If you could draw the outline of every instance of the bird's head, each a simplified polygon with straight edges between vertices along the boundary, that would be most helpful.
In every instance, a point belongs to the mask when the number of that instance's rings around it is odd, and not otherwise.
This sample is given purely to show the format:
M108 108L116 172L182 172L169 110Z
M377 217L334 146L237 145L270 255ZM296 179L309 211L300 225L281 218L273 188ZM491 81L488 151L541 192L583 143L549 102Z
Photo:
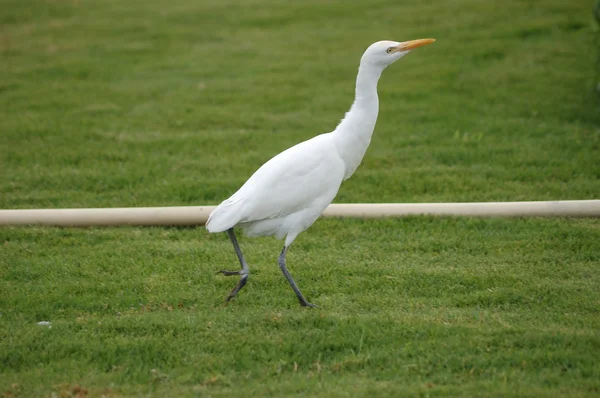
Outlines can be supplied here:
M428 38L403 42L387 41L381 41L374 43L367 48L361 59L361 65L372 65L377 66L383 69L399 59L415 48L433 43L435 39Z

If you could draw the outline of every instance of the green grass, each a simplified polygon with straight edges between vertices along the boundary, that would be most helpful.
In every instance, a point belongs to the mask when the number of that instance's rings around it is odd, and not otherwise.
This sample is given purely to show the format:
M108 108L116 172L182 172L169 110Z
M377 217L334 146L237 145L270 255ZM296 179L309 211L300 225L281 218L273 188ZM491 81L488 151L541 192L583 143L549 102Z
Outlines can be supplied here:
M380 84L380 117L370 149L355 176L343 185L336 202L417 202L588 199L600 198L600 110L595 92L596 64L593 1L558 1L321 2L235 1L0 0L0 208L107 207L216 204L235 191L259 165L288 146L334 128L351 103L359 57L371 41L436 37L436 44L417 50L385 71ZM0 394L6 396L309 396L597 396L600 392L600 222L595 219L483 219L412 217L394 220L321 220L296 240L288 255L290 269L307 298L320 307L314 310L301 309L275 262L282 243L273 239L239 239L252 271L248 285L228 307L221 302L236 281L215 274L215 270L235 266L236 258L225 235L210 235L202 229L136 228L84 229L0 228ZM52 329L35 325L50 320Z

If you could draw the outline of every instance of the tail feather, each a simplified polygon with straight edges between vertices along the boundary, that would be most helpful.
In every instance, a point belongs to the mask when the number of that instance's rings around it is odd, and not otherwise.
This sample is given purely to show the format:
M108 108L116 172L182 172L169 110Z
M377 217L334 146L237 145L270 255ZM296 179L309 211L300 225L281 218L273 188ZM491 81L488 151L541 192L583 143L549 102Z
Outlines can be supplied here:
M223 201L209 216L206 224L206 228L209 232L214 233L226 231L234 226L240 221L241 215L241 207L239 202Z

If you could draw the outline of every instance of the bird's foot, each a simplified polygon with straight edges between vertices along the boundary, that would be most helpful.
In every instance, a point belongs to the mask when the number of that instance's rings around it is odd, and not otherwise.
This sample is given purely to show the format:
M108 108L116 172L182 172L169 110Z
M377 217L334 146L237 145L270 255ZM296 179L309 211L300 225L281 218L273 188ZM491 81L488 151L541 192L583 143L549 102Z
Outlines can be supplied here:
M237 295L240 290L244 287L247 282L248 276L248 274L240 271L241 272L237 273L242 275L238 283L232 290L227 297L225 301L227 303Z
M318 308L318 306L308 302L305 300L298 300L300 301L300 305L304 307L314 308Z
M216 274L222 274L226 276L242 275L242 271L241 270L237 271L230 271L224 270L220 270L216 272L218 273Z

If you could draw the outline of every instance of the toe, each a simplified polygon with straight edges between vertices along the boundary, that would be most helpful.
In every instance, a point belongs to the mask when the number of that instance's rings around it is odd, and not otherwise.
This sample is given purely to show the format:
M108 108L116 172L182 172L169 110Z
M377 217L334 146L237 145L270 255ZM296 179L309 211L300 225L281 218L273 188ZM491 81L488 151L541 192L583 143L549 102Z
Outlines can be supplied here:
M240 275L241 271L234 271L221 270L217 271L217 274L222 274L226 276Z

